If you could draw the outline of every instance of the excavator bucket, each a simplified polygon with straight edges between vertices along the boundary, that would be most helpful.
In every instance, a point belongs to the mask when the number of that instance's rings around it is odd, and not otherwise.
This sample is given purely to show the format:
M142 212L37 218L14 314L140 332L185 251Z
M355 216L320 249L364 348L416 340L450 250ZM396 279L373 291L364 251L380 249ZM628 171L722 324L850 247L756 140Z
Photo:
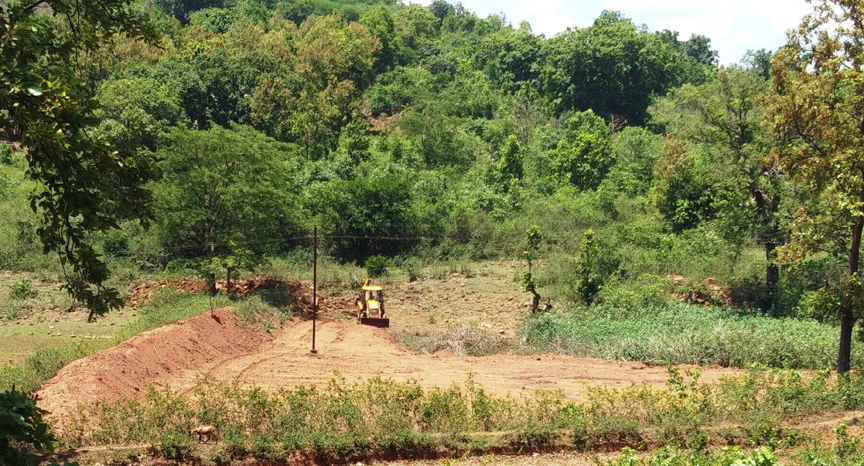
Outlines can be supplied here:
M390 324L390 318L382 318L364 317L360 318L360 323L364 325L368 325L380 328L389 328Z

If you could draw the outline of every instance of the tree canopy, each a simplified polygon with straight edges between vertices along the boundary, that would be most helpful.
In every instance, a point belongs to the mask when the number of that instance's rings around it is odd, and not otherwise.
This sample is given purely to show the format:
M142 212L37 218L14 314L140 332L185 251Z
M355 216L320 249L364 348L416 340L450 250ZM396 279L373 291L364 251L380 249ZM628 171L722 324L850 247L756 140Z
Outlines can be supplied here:
M26 148L30 177L41 185L31 197L31 206L42 216L38 233L46 250L60 253L61 262L69 267L66 286L72 295L86 304L92 316L120 306L122 302L117 291L105 286L109 271L87 239L90 233L115 229L120 221L134 218L146 222L152 217L150 196L143 183L157 175L149 156L133 145L115 148L106 140L91 134L98 124L96 99L74 70L77 53L93 50L121 35L153 43L159 35L144 13L131 7L132 0L82 1L46 0L27 4L16 1L3 3L0 8L0 81L5 89L0 95L0 130L7 139L19 137Z
M839 372L849 372L852 329L856 319L861 316L859 267L862 230L864 226L864 101L864 3L859 0L821 0L814 2L814 10L790 36L790 43L775 54L771 72L771 93L767 103L768 120L778 140L773 153L791 176L799 180L821 199L827 208L818 210L799 209L792 224L792 239L782 252L785 259L798 259L822 250L843 251L848 259L847 278L841 290L839 313L841 325L837 368Z

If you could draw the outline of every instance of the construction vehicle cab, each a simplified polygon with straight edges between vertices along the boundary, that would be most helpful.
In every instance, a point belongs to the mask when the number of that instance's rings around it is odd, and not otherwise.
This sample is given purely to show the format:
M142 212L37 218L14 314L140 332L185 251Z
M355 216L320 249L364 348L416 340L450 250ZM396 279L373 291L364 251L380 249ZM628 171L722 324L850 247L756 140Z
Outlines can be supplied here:
M389 327L389 318L386 318L384 300L384 294L381 286L373 285L371 278L367 278L363 283L359 297L355 300L355 304L358 310L358 318L361 324L385 328Z

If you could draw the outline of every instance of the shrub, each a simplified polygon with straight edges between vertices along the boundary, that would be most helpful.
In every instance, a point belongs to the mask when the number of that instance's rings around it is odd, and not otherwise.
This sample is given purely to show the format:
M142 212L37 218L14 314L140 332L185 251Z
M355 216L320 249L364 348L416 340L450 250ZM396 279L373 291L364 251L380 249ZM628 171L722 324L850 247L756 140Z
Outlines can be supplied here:
M10 295L14 298L20 299L24 299L31 296L32 290L32 286L30 281L26 280L21 280L16 282L12 285Z
M600 255L600 249L595 239L595 235L593 230L590 229L585 232L582 240L579 246L579 253L576 264L576 273L577 277L576 288L576 292L582 302L588 305L592 303L602 287L602 280L597 274L595 270L595 263Z
M403 270L407 273L410 282L417 281L421 276L423 266L423 262L420 258L412 257L403 261L402 266Z
M373 255L366 259L365 266L368 276L373 278L382 276L386 274L389 263L389 259L387 257L380 255Z
M21 308L19 306L12 305L5 307L4 312L6 319L11 320L18 318L21 312Z
M128 234L122 231L114 230L104 235L103 244L104 252L109 255L115 257L120 257L128 255L130 251L129 248L129 241Z
M37 451L52 451L55 439L49 432L49 427L43 420L41 416L47 412L36 407L36 399L29 396L22 392L14 390L4 392L0 392L0 464L9 465L35 465L34 459L28 453L27 449L33 449ZM76 465L77 463L63 463L68 466Z
M11 165L12 161L12 148L8 144L0 142L0 164L7 165Z

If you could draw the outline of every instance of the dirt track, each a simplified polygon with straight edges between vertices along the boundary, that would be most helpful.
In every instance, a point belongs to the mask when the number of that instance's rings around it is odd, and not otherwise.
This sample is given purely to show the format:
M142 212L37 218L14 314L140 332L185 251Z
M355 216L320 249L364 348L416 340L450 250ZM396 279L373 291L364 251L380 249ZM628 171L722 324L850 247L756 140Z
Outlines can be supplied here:
M212 315L208 312L183 322L141 334L118 346L77 361L64 368L39 390L40 406L51 412L51 418L57 422L76 410L78 404L114 400L124 395L143 396L148 385L168 386L185 393L192 393L202 374L209 374L219 380L233 380L267 389L289 386L327 383L336 371L350 381L380 374L398 381L417 380L423 387L444 386L467 381L469 374L491 394L499 396L517 396L525 390L543 389L552 390L561 389L569 399L582 400L588 387L597 384L611 386L642 384L663 387L668 376L665 368L647 367L642 364L569 357L557 355L465 357L444 353L425 355L412 353L394 342L389 331L360 325L353 321L325 318L317 323L317 355L310 354L312 322L307 320L288 321L276 337L242 326L230 311L218 310ZM736 374L734 370L710 368L703 370L702 381L712 382L724 375Z

